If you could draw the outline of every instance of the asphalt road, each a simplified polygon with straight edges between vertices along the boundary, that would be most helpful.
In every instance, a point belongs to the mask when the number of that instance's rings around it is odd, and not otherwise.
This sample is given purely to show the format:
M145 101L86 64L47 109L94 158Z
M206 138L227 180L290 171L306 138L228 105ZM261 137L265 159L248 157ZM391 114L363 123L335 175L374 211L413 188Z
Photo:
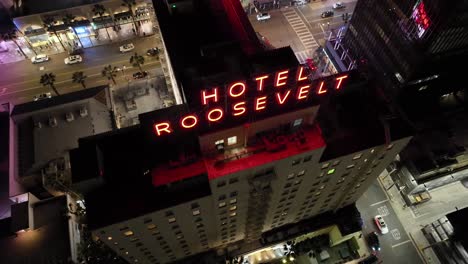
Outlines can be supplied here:
M45 92L52 92L50 88L42 86L39 81L42 74L51 72L56 75L56 87L59 92L63 94L82 89L80 84L72 83L72 74L77 71L83 71L88 78L86 80L87 87L92 87L109 83L108 79L101 76L101 72L105 65L110 65L119 67L126 66L126 74L130 76L134 73L138 71L138 68L133 68L129 62L130 57L136 52L145 56L145 62L143 66L143 70L151 69L160 65L158 60L154 57L146 56L146 49L154 46L155 40L155 36L148 36L150 37L135 39L131 41L136 47L133 51L125 53L120 53L119 46L127 42L122 42L85 49L83 56L83 63L72 65L65 65L64 60L68 55L63 53L50 56L50 61L33 65L30 60L24 60L19 62L0 65L0 70L2 78L0 80L0 103L10 102L16 104L33 100L33 96ZM118 74L116 78L117 82L124 81L123 75Z
M363 234L367 235L369 233L376 230L379 234L379 238L381 250L378 254L379 258L385 263L417 264L422 262L413 244L395 213L389 201L377 179L373 184L356 203L364 222ZM380 234L373 220L374 216L378 214L382 215L389 228L389 233L384 235Z

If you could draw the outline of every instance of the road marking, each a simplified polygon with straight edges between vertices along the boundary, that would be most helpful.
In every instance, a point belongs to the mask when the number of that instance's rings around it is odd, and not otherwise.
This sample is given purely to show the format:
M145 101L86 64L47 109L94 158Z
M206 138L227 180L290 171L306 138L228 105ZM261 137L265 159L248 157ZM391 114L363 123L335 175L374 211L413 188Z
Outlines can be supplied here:
M401 234L399 230L398 229L394 229L390 231L392 235L392 237L396 240L400 240L401 238Z
M297 59L300 64L301 64L305 63L307 58L311 57L312 51L310 50L303 50L305 51L295 52L295 54Z
M404 241L394 245L392 245L392 248L400 246L409 242L411 242L411 240L407 240L405 241Z
M384 203L388 201L388 199L386 199L372 204L369 206L373 206Z
M378 208L377 209L377 210L379 214L379 215L384 216L385 216L389 215L389 211L386 205L382 206Z
M282 11L283 16L284 16L296 34L303 45L306 51L311 50L319 46L316 42L312 34L307 26L295 8ZM297 52L296 56L302 64L305 59L301 57L300 59Z

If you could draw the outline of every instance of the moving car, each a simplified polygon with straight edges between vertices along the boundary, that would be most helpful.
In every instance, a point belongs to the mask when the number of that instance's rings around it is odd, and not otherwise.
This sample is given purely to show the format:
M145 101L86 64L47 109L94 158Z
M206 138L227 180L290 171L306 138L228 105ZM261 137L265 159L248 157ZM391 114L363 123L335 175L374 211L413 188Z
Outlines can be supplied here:
M48 99L52 97L51 93L49 92L40 94L34 96L33 99L35 101L46 99Z
M45 54L38 54L30 59L33 64L38 63L49 61L49 57Z
M370 255L370 256L358 262L358 264L373 264L377 262L378 260L377 256L373 255Z
M125 53L123 52L128 52L134 49L135 48L133 44L131 43L127 43L129 44L125 44L119 47L120 52Z
M133 74L133 78L135 79L139 79L144 78L147 76L148 76L148 72L146 71L142 71L144 72L137 72Z
M342 9L346 7L342 2L338 2L332 5L333 9Z
M322 18L332 17L334 14L334 12L330 10L328 11L324 11L321 15Z
M270 19L271 17L269 13L261 13L257 14L257 19L258 21L262 21Z
M384 234L388 233L388 227L385 222L382 216L380 215L376 215L374 218L374 220L381 233Z
M80 63L83 61L82 57L79 55L74 55L70 56L64 59L65 64L69 65L73 64Z
M372 251L380 251L380 245L378 236L376 232L373 232L369 233L367 238L368 240L368 244Z
M148 56L154 56L159 54L159 48L150 48L152 49L148 49L146 53Z

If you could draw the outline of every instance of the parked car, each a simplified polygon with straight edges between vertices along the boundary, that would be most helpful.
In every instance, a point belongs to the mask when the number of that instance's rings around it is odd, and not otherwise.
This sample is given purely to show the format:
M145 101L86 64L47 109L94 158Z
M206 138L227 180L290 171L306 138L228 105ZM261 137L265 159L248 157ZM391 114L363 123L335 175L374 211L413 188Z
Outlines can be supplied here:
M45 54L37 54L37 55L32 57L31 60L31 61L34 65L36 63L40 63L44 62L49 61L49 57Z
M148 72L146 71L142 71L144 72L137 72L133 74L133 78L135 79L139 79L144 78L148 76Z
M51 98L52 96L50 92L46 92L46 93L39 94L34 96L33 99L35 101Z
M376 232L373 232L369 233L367 238L368 240L368 244L372 251L380 251L380 245L378 236Z
M270 19L271 17L269 13L261 13L257 14L257 19L258 21L262 21Z
M373 264L377 262L378 260L377 256L371 254L370 256L358 262L358 264Z
M135 48L133 44L131 43L127 43L129 44L125 44L119 47L120 52L125 53L123 52L128 52L134 49Z
M334 12L330 10L328 11L324 11L321 15L322 18L332 17L334 14Z
M159 54L159 48L150 48L152 49L148 49L146 53L148 56L155 56Z
M388 227L385 222L382 216L380 215L376 215L374 218L374 220L381 233L384 234L388 233Z
M83 60L81 56L79 55L74 55L70 56L64 59L64 63L68 65L79 63L81 63Z
M341 2L336 2L338 3L334 3L332 7L334 8L332 9L342 9L347 7Z

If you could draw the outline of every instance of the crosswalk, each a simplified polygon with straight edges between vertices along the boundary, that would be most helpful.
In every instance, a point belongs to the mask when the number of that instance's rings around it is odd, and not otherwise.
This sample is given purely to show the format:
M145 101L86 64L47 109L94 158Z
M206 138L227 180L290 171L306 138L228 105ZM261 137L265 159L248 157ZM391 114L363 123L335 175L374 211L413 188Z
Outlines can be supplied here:
M286 19L293 29L298 36L301 42L305 48L305 51L314 50L319 46L308 28L295 9L296 8L291 8L283 10L282 11L282 12ZM296 55L297 57L297 52Z
M304 51L295 52L295 55L297 59L300 64L304 64L308 58L312 58L312 56L313 50L302 50Z

